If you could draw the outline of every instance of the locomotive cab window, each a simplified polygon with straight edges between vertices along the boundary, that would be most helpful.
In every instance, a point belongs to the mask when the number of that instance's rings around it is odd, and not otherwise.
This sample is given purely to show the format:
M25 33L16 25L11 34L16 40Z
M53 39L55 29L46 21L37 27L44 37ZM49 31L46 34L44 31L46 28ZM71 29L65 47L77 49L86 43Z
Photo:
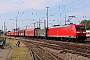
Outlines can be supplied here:
M83 26L76 26L76 30L85 30L85 27Z

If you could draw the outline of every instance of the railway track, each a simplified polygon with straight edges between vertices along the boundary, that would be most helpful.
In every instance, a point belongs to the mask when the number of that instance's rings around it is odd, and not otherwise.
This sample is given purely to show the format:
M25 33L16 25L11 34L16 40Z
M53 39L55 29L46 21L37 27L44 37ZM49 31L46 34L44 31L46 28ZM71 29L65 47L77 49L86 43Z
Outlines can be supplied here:
M35 44L30 41L27 41L23 40L23 43L30 49L30 53L32 57L32 60L63 60L63 59L56 55L46 50L42 47L39 45Z
M73 43L66 42L62 42L56 41L58 42L54 41L48 41L46 42L54 45L53 49L54 47L58 47L56 48L54 48L58 50L62 49L67 52L73 53L74 54L78 54L83 56L88 57L90 58L90 45L83 44Z
M35 45L35 44L40 46L45 47L52 49L59 50L63 50L63 52L75 54L80 56L84 56L85 57L90 58L90 50L89 52L90 48L90 45L85 44L81 43L77 43L67 42L57 41L47 40L43 39L45 40L37 39L22 39L20 40L25 40L27 42L31 43Z
M71 54L76 54L86 57L90 58L90 45L85 44L81 43L77 43L65 42L58 41L46 40L34 39L30 39L31 43L36 44L41 46L46 47L57 50L63 50L64 52L73 53ZM27 40L26 38L25 40L29 42L28 38Z

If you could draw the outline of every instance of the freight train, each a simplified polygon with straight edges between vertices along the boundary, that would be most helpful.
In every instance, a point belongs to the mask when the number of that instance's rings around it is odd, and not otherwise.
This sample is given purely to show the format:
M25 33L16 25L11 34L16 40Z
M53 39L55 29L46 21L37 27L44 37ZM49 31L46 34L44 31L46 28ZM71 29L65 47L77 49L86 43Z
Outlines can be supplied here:
M38 28L32 28L23 30L19 30L10 32L7 32L7 35L12 36L17 36L30 37L41 38L54 39L62 40L75 41L85 41L86 37L86 30L84 24L67 24L69 25L57 26L49 27L44 29Z

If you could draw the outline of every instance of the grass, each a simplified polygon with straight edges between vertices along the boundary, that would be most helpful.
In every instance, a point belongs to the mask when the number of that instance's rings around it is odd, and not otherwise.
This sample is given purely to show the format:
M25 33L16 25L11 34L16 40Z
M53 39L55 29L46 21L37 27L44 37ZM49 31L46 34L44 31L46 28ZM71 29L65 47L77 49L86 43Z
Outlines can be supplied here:
M11 47L12 45L13 51L11 56L11 60L31 60L30 53L29 49L21 42L20 43L20 47L16 46L17 40L13 39L7 39L7 42L10 43Z

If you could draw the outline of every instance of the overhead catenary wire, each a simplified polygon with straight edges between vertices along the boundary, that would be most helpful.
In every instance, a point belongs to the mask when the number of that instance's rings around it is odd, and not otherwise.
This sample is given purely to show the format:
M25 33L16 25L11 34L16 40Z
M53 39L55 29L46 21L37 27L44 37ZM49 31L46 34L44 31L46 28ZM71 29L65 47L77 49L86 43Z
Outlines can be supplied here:
M75 9L77 9L77 7L75 8L70 10L70 11L66 9L66 12L62 12L60 13L64 13L69 12ZM83 4L81 2L85 3L84 2L88 0L85 0L81 1L78 5L79 7L79 5ZM64 11L64 7L67 7L64 5L63 7L63 11ZM72 4L72 7L77 6L77 5L75 5L73 6ZM58 9L61 10L62 8ZM61 6L61 5L60 4L60 6ZM50 10L50 12L51 12L51 11ZM80 3L81 3L81 4L80 4Z
M84 5L86 1L88 1L88 0L80 0L81 1L75 2L75 0L68 3L67 3L63 5L61 5L62 3L64 3L66 0L63 0L59 2L59 4L54 4L59 6L57 6L58 7L58 9L52 9L54 7L52 6L49 8L49 14L50 14L49 17L50 17L51 14L55 16L53 16L54 17L54 19L58 19L59 20L58 18L61 18L61 21L62 19L65 18L64 15L67 14L67 16L68 16L69 13L72 13L73 16L73 13L72 12L75 12L77 10L81 9L81 8L84 8L85 9L86 7L88 7L89 4L88 5ZM22 18L23 15L24 19L29 19L29 20L32 20L33 18L37 20L38 18L40 18L40 17L45 17L44 19L46 18L46 9L43 9L43 10L37 10L37 9L30 8L30 15L29 15L28 17L25 16L25 13L28 13L24 11L22 13L21 10L18 10L19 11L19 14L18 13L16 13L18 15L19 18L21 17ZM37 1L37 0L35 0L31 2L28 2L28 3L25 2L26 0L21 0L22 4L27 5L28 7L31 7L30 4L33 4L35 1ZM46 3L49 4L52 2L51 0L49 2ZM46 4L45 3L40 3L40 5ZM80 7L76 7L76 6L80 6ZM83 4L83 6L80 6L81 5ZM64 9L64 6L65 6L65 9ZM55 18L57 16L58 18ZM70 7L72 7L71 9ZM59 15L59 17L57 15ZM66 17L67 19L68 17ZM70 4L70 3L72 3ZM56 10L54 11L54 10ZM32 15L34 15L32 16ZM29 17L29 16L31 16ZM36 17L36 16L38 16ZM61 3L61 4L60 3ZM22 6L21 6L22 7ZM39 7L38 7L39 8ZM67 8L68 8L68 9ZM32 10L33 9L33 10ZM56 11L56 12L55 12ZM20 12L21 12L21 13ZM24 13L23 13L24 12ZM84 12L85 13L85 12ZM32 14L33 13L33 14ZM14 17L15 18L15 17ZM22 19L21 20L22 20Z

